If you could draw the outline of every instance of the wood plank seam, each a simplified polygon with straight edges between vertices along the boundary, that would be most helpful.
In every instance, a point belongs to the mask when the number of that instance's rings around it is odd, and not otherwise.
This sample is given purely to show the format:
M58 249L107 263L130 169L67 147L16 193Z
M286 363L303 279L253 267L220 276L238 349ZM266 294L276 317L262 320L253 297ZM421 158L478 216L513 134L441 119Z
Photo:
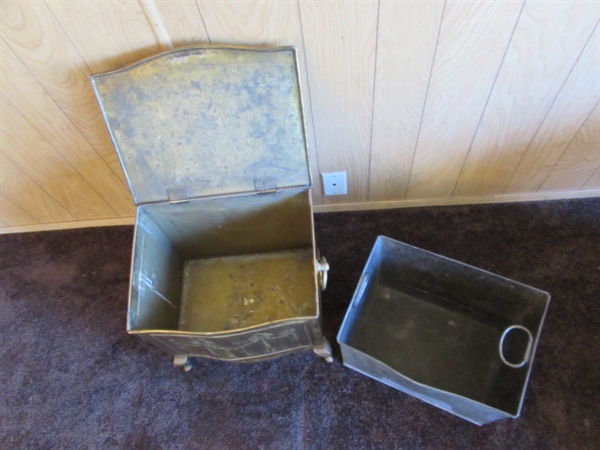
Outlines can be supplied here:
M581 189L585 189L585 186L589 183L591 183L592 179L596 177L599 179L600 179L600 167L599 167L594 171L593 171L586 181L581 185ZM597 185L600 184L600 183L596 182ZM598 189L600 192L600 188L595 188Z
M526 0L523 0L520 10L512 30L503 55L487 98L483 108L477 125L474 132L468 149L465 155L459 172L454 184L450 197L454 197L458 184L472 149L473 144L477 135L487 109L499 76L512 42L516 30L520 21L526 2Z
M412 163L414 169L418 164L420 147L413 156L419 124L422 124L419 144L422 148L427 121L427 112L433 110L432 102L436 79L435 68L431 71L436 44L439 40L436 61L441 59L444 32L440 25L444 3L401 3L383 2L380 7L377 42L375 97L373 105L372 137L370 160L368 201L394 200L406 197L409 169ZM423 108L428 82L430 86L427 111L423 112ZM417 172L413 172L411 183L416 177Z
M4 200L2 201L9 201L13 203L15 207L19 209L22 213L30 217L31 217L29 213L22 208L22 207L15 203L8 197L3 194L5 193L0 193L0 197ZM31 218L34 222L36 220L32 218Z
M7 197L2 193L0 193L0 198L2 199L0 203L5 202L9 202L13 204L15 208L16 208L31 220L31 224L34 224L39 221L35 219L26 211L20 206L14 202L8 197ZM3 216L3 222L6 223ZM9 225L7 224L7 226L11 226ZM1 211L0 214L1 216Z
M56 203L56 205L71 217L73 221L77 222L76 218L71 211L67 208L45 189L34 179L31 177L19 166L10 158L6 155L2 155L9 161L13 164L16 170L21 173L22 177L27 179L31 184L36 186L45 194Z
M22 2L23 9L19 8L19 18L23 20L21 29L12 29L5 22L3 30L10 30L13 38L9 40L5 37L1 42L6 43L6 48L12 52L14 56L37 83L41 85L46 94L72 123L79 133L103 160L120 181L122 187L126 187L120 168L115 171L106 157L91 141L90 132L93 128L87 126L95 123L97 131L97 121L89 121L90 116L85 114L81 117L81 121L76 120L78 116L76 111L66 109L65 105L74 106L69 99L66 105L56 99L57 92L48 89L48 82L58 82L60 86L59 90L64 92L64 84L67 78L76 80L74 84L70 83L76 90L72 100L76 100L82 92L82 85L88 86L91 93L91 85L88 81L89 68L58 20L45 3L40 2L41 6L35 8L26 2ZM61 42L68 47L67 56L71 64L75 62L73 55L78 62L73 68L69 65L63 66L66 70L61 74L55 74L54 80L44 80L40 75L39 68L56 63L53 57L47 61L47 55L43 48L42 42L50 43L51 54L60 49ZM43 52L40 58L35 58L31 61L32 52L37 53L32 46L39 47ZM31 57L25 61L17 49L22 50L24 47ZM43 35L50 30L49 40ZM57 80L58 75L62 75L65 79ZM28 35L32 27L34 32L32 36ZM38 67L38 71L34 70L31 64ZM22 38L15 38L15 31L17 36L22 36Z
M208 28L207 27L206 22L203 16L200 8L198 4L198 0L194 0L194 2L198 11L202 24L204 28L205 33L207 37L208 43L212 43L212 41L208 32Z
M519 162L515 167L510 177L506 182L502 192L505 193L518 170L531 146L544 124L561 93L567 84L572 74L595 33L600 23L600 21L598 21L587 40L583 46L578 56L575 60L572 66L560 87L557 91L555 96L544 116L544 117L533 134L525 152L521 156ZM569 146L579 131L579 128L573 135L568 144L564 148L561 156ZM594 110L596 106L594 106L590 111L586 119L587 120ZM547 177L546 177L538 187L536 191L540 189ZM549 174L552 170L550 168Z
M481 196L501 193L507 178L511 175L520 156L525 150L531 135L543 117L580 51L598 20L598 7L586 2L558 2L551 7L545 2L527 2L524 8L491 98L455 190L454 196Z
M321 171L346 171L348 175L348 197L323 197L323 202L336 203L344 201L365 201L367 197L367 175L363 170L368 165L372 101L371 97L374 72L375 27L378 2L372 1L343 3L312 1L300 3L309 74L311 83L313 115L320 156L319 163Z
M313 104L310 83L310 77L308 74L308 65L306 53L306 49L304 33L304 29L300 5L300 0L297 0L296 2L298 18L299 22L300 33L302 41L303 55L303 63L306 69L307 76L306 77L306 82L305 82L307 94L309 101L310 114L312 118L310 125L312 130L312 135L315 136L314 142L317 165L316 169L317 177L320 177L320 164L318 147L318 143L316 137L316 132L315 125Z
M375 48L373 79L372 94L371 115L370 132L369 147L369 153L367 169L367 201L371 198L370 190L371 188L371 176L373 145L373 134L375 115L376 88L377 86L377 66L379 42L379 30L380 16L381 0L378 0L377 8Z
M436 41L435 48L433 54L431 66L421 112L421 116L414 145L411 163L408 173L408 177L403 195L403 199L407 199L408 192L410 185L417 150L426 107L429 94L431 80L435 64L441 31L444 20L445 13L447 2L448 1L444 0L444 4L441 15Z
M598 176L598 169L592 173L588 178L580 187L580 189L583 189L587 184L591 182L591 181L594 177Z
M600 105L600 99L589 113L586 118L582 123L579 128L574 134L568 143L564 148L554 167L555 167L562 158L566 151L567 151L589 119L595 111ZM553 170L550 170L536 191L536 192L540 192L547 179L551 176ZM585 186L587 180L581 184L581 187ZM590 177L594 175L593 173L588 179L588 181Z
M72 40L68 33L67 33L59 19L56 16L51 8L47 4L47 0L43 0L44 6L47 9L54 19L56 23L64 35L71 45L71 46L78 55L80 59L83 63L87 69L87 73L89 74L93 73L87 62L77 47Z
M88 186L90 190L96 193L104 202L106 207L117 216L121 216L117 212L111 205L109 200L105 199L102 193L98 192L93 185L90 184L85 177L83 177L80 173L54 144L45 138L44 134L36 126L25 114L23 117L30 125L47 143L58 154L65 164L73 170L73 173L78 174L83 182ZM4 154L14 165L18 167L25 173L25 168L21 167L18 162L13 159L10 155ZM19 109L9 99L2 95L3 100L11 104L15 109ZM72 211L64 205L63 206L73 215L74 215ZM58 199L49 194L54 200L60 203ZM105 162L100 158L101 161Z
M119 175L103 157L89 140L87 136L81 131L75 122L74 123L69 114L58 104L53 95L50 94L44 85L31 70L27 64L20 58L18 52L2 37L0 37L2 41L21 63L26 70L37 83L56 107L62 112L65 117L73 126L78 132L80 137L88 143L98 157L116 177L121 185L128 189L128 187L121 179ZM64 34L64 30L58 21L57 22ZM72 46L72 43L68 35L65 34ZM73 45L73 49L79 54L77 49ZM81 60L85 63L82 57ZM88 75L89 73L89 67L88 69ZM40 131L36 128L39 133ZM51 15L52 11L50 11Z

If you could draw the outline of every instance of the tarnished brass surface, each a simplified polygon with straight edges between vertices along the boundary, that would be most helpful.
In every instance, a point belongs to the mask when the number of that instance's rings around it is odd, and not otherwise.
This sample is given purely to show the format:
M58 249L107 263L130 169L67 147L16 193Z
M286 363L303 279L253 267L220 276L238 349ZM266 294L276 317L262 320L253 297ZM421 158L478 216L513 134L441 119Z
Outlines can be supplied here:
M307 189L289 189L282 192L242 197L205 199L175 204L164 203L145 205L138 207L128 327L130 331L158 330L189 331L200 333L215 333L247 329L283 320L319 317L319 308L310 193Z
M180 310L179 329L183 331L215 332L245 328L280 320L316 316L317 312L314 284L314 259L312 250L297 251L217 258L191 260L186 262L184 270L183 291Z
M126 173L136 204L266 190L287 187L310 186L310 180L294 48L262 49L215 47L196 47L170 51L121 70L91 77L114 143Z
M323 347L325 343L317 319L304 319L280 321L244 330L216 333L205 333L180 331L176 332L154 331L137 334L142 338L173 355L181 355L205 357L230 361L247 362L261 361L289 353L296 350Z
M312 247L312 214L309 189L287 189L276 193L238 197L203 199L191 202L172 204L167 203L144 205L140 207L162 231L171 244L175 247L185 259L192 259L271 252Z
M259 48L208 45L172 50L118 71L91 77L97 97L138 208L134 242L127 329L175 356L174 364L187 368L189 355L233 361L259 361L309 347L330 361L331 351L321 331L318 280L323 288L326 264L316 261L309 171L295 50L291 47Z

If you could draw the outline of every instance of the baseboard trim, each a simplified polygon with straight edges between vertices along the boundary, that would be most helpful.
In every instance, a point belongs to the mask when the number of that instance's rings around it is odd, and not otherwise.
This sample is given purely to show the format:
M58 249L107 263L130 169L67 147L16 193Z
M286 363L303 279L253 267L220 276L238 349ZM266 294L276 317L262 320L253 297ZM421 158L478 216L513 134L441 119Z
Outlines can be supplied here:
M0 228L0 234L20 233L46 231L50 231L79 228L100 227L109 226L132 225L136 222L134 217L130 217L128 218L100 219L96 220L87 220L68 222L63 222L25 225L19 226L10 226Z
M329 204L316 205L312 208L317 213L389 209L432 206L444 206L478 204L505 203L570 199L600 197L600 189L585 190L535 193L508 194L480 197L458 197L427 199L416 199L392 201L367 202L355 203Z
M477 204L505 203L585 198L600 197L600 189L585 190L518 194L512 194L481 197L460 197L429 199L417 199L394 201L368 202L314 205L313 209L315 213L389 209L432 206L443 206ZM132 225L136 222L134 217L123 218L91 220L12 226L0 227L0 234L20 233L94 227Z

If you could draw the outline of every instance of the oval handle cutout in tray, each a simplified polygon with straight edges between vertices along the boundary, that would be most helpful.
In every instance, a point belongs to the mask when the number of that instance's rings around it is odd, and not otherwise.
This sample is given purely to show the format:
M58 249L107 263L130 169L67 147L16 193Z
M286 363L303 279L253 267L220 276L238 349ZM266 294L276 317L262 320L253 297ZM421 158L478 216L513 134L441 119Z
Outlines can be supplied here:
M521 325L512 325L505 329L501 337L499 344L499 355L503 363L508 366L514 368L520 368L526 365L530 361L533 345L533 341L534 339L532 333L525 327ZM504 347L505 341L507 337L512 330L520 330L526 333L528 339L527 344L522 360L519 362L510 362L504 353Z

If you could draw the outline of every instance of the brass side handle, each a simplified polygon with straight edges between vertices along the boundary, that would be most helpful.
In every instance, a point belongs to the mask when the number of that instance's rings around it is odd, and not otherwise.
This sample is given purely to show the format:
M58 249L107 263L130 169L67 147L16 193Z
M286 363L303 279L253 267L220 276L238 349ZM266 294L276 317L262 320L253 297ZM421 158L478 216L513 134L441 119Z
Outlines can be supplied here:
M321 291L323 291L326 289L328 280L328 272L330 267L325 257L321 256L317 261L318 280Z

